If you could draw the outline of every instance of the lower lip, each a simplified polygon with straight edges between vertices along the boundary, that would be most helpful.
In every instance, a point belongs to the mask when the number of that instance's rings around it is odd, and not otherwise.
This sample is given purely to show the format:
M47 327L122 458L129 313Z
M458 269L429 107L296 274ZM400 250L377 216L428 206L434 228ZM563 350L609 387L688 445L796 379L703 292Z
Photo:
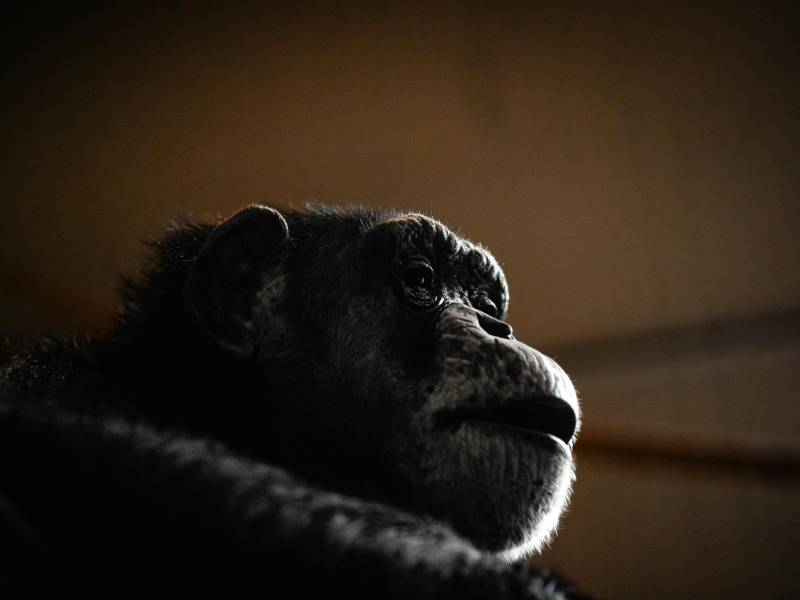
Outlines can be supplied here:
M570 453L569 446L561 439L551 434L542 431L514 426L500 422L472 419L465 422L483 429L495 430L501 433L514 435L517 437L521 437L538 444L554 444L565 452Z

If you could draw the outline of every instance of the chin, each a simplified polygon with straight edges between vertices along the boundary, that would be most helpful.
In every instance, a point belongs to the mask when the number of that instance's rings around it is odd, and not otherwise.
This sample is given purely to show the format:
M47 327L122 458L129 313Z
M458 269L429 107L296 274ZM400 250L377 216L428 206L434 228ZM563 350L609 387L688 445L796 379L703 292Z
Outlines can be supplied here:
M511 562L530 557L542 551L552 539L556 533L560 518L567 507L571 496L572 485L575 479L574 464L570 458L545 485L541 487L538 499L533 502L527 516L528 526L516 533L513 539L518 541L511 541L508 547L495 553L502 559Z
M552 435L487 423L472 423L435 437L419 456L426 457L416 472L417 481L424 481L417 494L422 510L449 522L455 530L481 550L498 556L505 560L514 561L538 552L549 542L556 530L560 516L568 504L575 471L571 452L567 444Z

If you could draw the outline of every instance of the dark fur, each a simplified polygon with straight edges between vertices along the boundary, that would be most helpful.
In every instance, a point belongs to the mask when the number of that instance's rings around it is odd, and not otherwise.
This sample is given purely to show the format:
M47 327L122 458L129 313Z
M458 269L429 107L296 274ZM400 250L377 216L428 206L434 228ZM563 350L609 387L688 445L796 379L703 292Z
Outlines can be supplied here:
M0 550L11 557L0 569L0 592L133 595L169 590L187 594L213 589L223 594L272 593L288 585L289 592L341 593L347 597L562 598L569 590L545 573L507 564L493 555L529 526L498 508L498 526L473 529L471 521L491 522L497 516L479 504L459 511L457 482L422 455L440 455L423 427L406 425L416 413L427 414L421 399L439 393L443 407L435 417L482 410L489 396L480 390L450 408L442 393L455 381L488 381L486 373L466 373L455 359L462 353L501 365L504 375L490 374L493 385L524 386L555 394L550 369L534 351L519 350L514 342L460 342L443 360L437 331L461 318L464 332L478 325L474 313L410 310L397 283L395 259L416 243L423 251L463 257L456 271L437 265L437 275L456 298L473 305L491 298L501 318L508 304L504 278L488 252L460 241L433 220L391 223L396 214L322 208L284 214L290 235L286 243L266 248L263 235L246 240L245 252L265 259L259 264L246 263L247 307L223 285L219 297L247 315L249 336L243 345L239 322L229 322L224 311L187 311L187 294L205 294L209 286L186 284L202 274L200 254L215 243L222 226L183 223L154 243L154 256L139 278L125 283L120 318L107 338L41 342L15 353L4 368L0 392L0 525ZM538 450L538 481L563 460L559 449ZM240 260L223 254L213 260Z

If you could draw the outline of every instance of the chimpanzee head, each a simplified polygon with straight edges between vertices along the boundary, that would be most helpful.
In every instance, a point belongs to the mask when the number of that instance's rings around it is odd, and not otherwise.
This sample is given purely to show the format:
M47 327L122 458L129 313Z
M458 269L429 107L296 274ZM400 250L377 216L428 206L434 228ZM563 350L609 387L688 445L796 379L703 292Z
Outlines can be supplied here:
M343 490L356 490L449 523L479 548L513 559L537 548L549 537L567 500L574 472L571 452L579 422L577 395L568 377L554 361L514 338L511 327L504 322L508 304L507 281L489 251L460 237L435 220L422 215L318 208L303 212L283 212L254 205L214 228L192 265L184 290L185 305L199 327L253 378L247 396L227 399L242 421L240 435L264 457Z

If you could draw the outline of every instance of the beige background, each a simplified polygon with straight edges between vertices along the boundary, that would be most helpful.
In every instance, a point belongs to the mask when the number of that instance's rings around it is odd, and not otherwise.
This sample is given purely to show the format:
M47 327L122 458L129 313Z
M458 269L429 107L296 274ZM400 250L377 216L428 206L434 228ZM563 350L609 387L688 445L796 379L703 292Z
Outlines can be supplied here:
M309 200L389 206L428 212L491 248L504 266L512 287L511 320L519 337L555 355L574 377L583 397L587 423L578 450L579 478L574 501L556 543L534 562L554 567L600 597L645 598L703 597L788 598L800 593L800 406L797 391L800 378L800 48L791 3L647 4L621 9L594 3L532 3L503 6L455 4L394 8L367 5L149 8L26 13L5 19L0 126L0 332L15 336L106 325L112 314L117 273L132 271L143 253L140 242L183 211L212 216L252 202L301 204Z

